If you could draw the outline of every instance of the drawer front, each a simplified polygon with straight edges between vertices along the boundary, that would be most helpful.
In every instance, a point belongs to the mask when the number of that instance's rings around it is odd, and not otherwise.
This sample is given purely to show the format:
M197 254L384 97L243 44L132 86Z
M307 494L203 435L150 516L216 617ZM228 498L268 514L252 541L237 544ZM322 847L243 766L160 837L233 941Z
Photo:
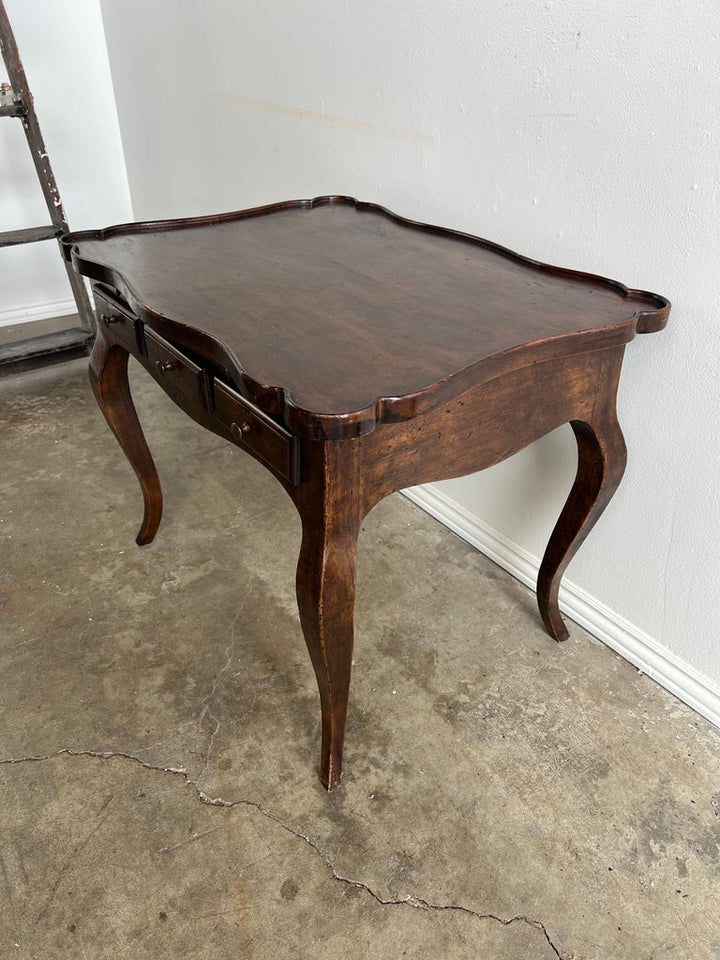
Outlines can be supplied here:
M248 451L279 475L295 485L299 482L298 439L262 411L226 385L216 380L214 385L215 389L215 414L230 431L237 445Z
M95 298L97 310L98 323L107 331L107 335L110 341L117 341L132 353L137 354L141 348L141 340L139 327L140 321L131 314L128 310L115 303L111 298L101 295L95 290Z
M145 327L145 342L148 366L167 394L183 407L183 400L194 401L209 409L209 392L207 388L207 375L205 371L156 333Z

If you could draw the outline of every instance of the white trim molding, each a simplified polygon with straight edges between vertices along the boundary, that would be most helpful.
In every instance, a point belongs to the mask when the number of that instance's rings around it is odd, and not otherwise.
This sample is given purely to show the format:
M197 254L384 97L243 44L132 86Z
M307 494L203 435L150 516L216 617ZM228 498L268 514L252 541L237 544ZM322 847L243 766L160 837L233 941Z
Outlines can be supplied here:
M77 313L77 307L74 300L70 298L61 300L45 301L7 308L0 309L0 327L27 323L71 315Z
M666 649L655 639L570 581L563 579L559 599L561 610L585 629L720 729L720 686ZM535 591L540 560L457 503L432 484L405 489L404 495L529 588Z

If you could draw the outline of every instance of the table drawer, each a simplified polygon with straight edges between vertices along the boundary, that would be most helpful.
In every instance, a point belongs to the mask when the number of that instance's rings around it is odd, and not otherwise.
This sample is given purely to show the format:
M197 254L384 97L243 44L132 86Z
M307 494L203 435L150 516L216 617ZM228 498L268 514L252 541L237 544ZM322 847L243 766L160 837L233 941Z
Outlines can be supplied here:
M209 410L209 392L207 386L207 375L205 371L158 334L145 327L145 342L148 364L156 378L161 381L164 391L183 407L183 399L196 401Z
M258 459L282 477L295 485L299 480L298 439L270 417L236 392L221 382L215 380L215 414L231 432L234 440L241 447L249 451Z
M140 348L140 343L138 325L140 321L131 314L127 309L122 307L111 298L94 290L97 310L98 322L107 332L109 339L117 341L133 353L136 354Z

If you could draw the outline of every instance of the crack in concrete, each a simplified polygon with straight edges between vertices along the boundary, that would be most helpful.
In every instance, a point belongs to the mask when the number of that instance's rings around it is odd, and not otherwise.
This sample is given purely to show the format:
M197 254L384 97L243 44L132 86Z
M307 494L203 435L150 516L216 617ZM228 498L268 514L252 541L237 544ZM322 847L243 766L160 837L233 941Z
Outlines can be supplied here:
M99 828L104 824L107 818L102 816L113 799L112 794L103 804L99 812L97 821L83 839L75 846L66 860L60 869L55 880L51 886L49 894L42 908L35 921L36 925L44 918L57 893L59 887L70 866L77 856L83 851Z
M265 807L258 801L243 798L231 801L219 797L211 798L200 788L199 779L192 779L184 768L155 766L132 754L119 752L109 752L64 748L52 754L15 758L0 759L0 765L5 765L52 760L62 756L75 757L88 757L101 760L120 759L130 760L149 770L183 777L186 785L193 787L199 800L207 805L229 808L244 806L252 808L291 835L305 842L322 860L331 873L334 880L365 892L382 906L403 906L430 911L453 911L471 916L480 920L490 920L507 927L515 923L523 923L540 932L558 960L576 960L575 954L561 954L551 938L545 924L538 919L519 914L506 919L492 913L479 911L460 904L435 904L423 898L411 895L401 898L385 899L373 890L370 885L363 881L345 877L337 872L330 858L312 838L296 830L285 822L277 813ZM45 907L38 918L39 922L52 900L62 876L78 851L88 843L92 836L104 820L101 820L73 852L61 871ZM163 848L163 852L169 852L184 844L176 844L171 847ZM102 814L112 798L112 796L101 809Z
M198 782L203 779L209 770L212 752L216 738L221 726L221 722L212 711L211 705L215 697L222 677L229 669L235 655L236 641L236 623L243 612L251 589L248 588L230 624L229 635L229 641L225 651L225 662L215 674L209 693L202 699L202 708L197 721L198 730L202 730L203 722L207 716L214 723L214 727L210 733L206 750L205 767L198 777Z
M430 911L454 911L466 914L481 920L493 920L505 927L517 922L522 922L541 932L558 960L575 960L574 955L562 955L553 942L544 924L539 920L519 914L509 918L503 918L491 913L484 913L460 904L435 904L425 899L411 895L396 899L384 899L365 882L345 877L338 873L329 857L310 837L295 830L287 824L275 813L262 807L258 802L249 800L240 800L235 803L255 807L261 814L275 822L286 831L309 845L322 859L332 874L333 879L366 892L382 906L403 905Z
M215 832L221 828L217 826L204 831L200 833L194 833L188 838L175 843L171 845L162 847L158 849L158 853L166 853L175 851L181 847L197 841Z

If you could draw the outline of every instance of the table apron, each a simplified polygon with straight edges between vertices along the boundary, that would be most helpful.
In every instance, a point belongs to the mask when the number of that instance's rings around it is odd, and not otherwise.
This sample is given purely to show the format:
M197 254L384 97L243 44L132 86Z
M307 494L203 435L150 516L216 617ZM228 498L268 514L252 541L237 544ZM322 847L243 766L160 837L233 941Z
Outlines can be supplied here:
M203 427L234 444L258 461L272 473L287 487L298 484L300 439L291 434L248 401L218 381L214 381L212 389L206 371L198 367L179 352L156 335L140 332L140 346L134 343L135 331L131 331L125 323L114 323L107 329L99 329L98 336L107 342L109 349L121 349L135 358L166 394L188 416ZM178 366L163 369L166 358L171 362L177 361ZM217 404L210 394L216 394Z
M365 501L364 513L389 493L409 486L467 475L499 463L563 424L575 421L591 423L599 417L614 417L617 388L625 344L607 349L577 354L526 366L469 389L441 407L405 423L380 424L373 433L358 439Z

